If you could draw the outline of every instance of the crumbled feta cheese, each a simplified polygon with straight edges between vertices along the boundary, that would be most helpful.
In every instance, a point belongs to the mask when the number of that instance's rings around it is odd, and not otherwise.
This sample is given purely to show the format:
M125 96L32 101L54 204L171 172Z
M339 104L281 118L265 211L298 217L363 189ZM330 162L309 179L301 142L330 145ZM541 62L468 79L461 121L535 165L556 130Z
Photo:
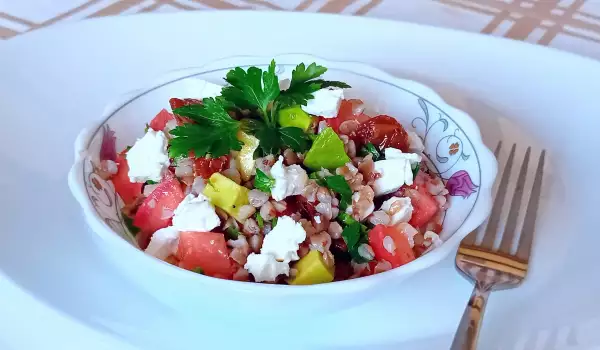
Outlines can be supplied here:
M313 93L314 98L309 100L306 106L301 107L307 113L325 118L333 118L337 117L342 101L344 97L342 88L334 88L332 87L319 90Z
M216 213L214 207L209 201L207 197L201 194L197 196L189 193L174 211L173 222L173 226L180 231L189 231L206 232L211 230L220 224L220 219Z
M391 217L390 226L393 226L399 223L403 222L407 222L412 218L413 207L411 203L411 199L407 197L395 197L395 196L383 202L380 209L384 211Z
M414 153L422 153L424 150L424 145L422 140L421 139L416 133L412 131L408 131L409 147L409 151L410 151Z
M167 145L168 141L166 135L161 131L154 131L150 127L146 134L140 139L138 139L131 149L127 153L126 157L129 168L128 176L131 182L145 182L149 180L160 182L164 171L170 163L167 151Z
M280 201L289 196L302 194L303 189L306 187L308 180L307 172L298 165L283 166L283 162L284 158L280 155L278 160L272 167L270 171L273 178L274 178L275 182L274 186L271 191L271 195L276 201Z
M414 246L414 236L418 234L418 230L417 230L411 225L407 223L400 223L395 227L398 229L403 233L409 242L410 247L413 248Z
M169 157L167 154L167 138L162 131L154 131L151 127L143 137L136 142L127 153L127 163L129 166L129 180L132 182L145 182L149 180L159 182L165 169L169 166Z
M384 160L376 161L374 164L375 171L381 175L375 182L373 186L376 196L384 195L394 192L405 184L412 185L413 181L413 175L411 165L420 163L421 159L420 155L412 153L406 153L394 148L386 148L384 151L386 159Z
M424 245L427 247L432 248L430 249L436 248L442 245L443 241L440 239L438 234L432 231L426 231L424 234Z
M178 246L179 239L179 235L180 231L171 226L164 228L158 230L153 234L149 244L145 251L147 253L157 258L162 260L166 259L169 255L176 254Z
M261 250L261 254L270 254L274 256L277 261L288 262L300 259L297 253L299 246L306 238L306 232L300 223L295 222L290 216L283 216L278 219L277 224L268 235L265 236Z
M247 257L247 261L244 267L249 273L253 275L256 282L262 282L264 281L271 282L275 281L276 277L280 275L284 275L289 276L289 264L286 262L278 262L273 255L267 254L258 254L252 253Z

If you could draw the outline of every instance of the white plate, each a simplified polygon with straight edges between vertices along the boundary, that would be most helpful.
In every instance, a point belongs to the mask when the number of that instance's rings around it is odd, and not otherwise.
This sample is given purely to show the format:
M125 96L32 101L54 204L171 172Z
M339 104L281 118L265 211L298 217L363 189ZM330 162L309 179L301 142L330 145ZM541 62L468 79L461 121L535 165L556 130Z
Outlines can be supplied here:
M455 272L450 259L384 294L377 295L373 302L319 319L297 320L292 316L276 328L277 320L251 322L223 305L207 305L207 315L217 307L225 312L217 319L163 307L110 268L89 239L76 202L70 198L65 179L72 157L72 143L78 131L101 113L108 98L142 85L161 72L203 64L216 58L243 53L251 55L273 55L284 52L308 52L333 59L363 61L405 78L421 81L438 91L447 101L477 118L488 146L494 146L499 139L548 148L549 159L531 273L526 283L518 289L491 294L481 341L482 349L589 349L599 344L600 310L596 247L600 242L592 217L599 193L595 175L599 165L593 156L599 147L593 141L599 127L596 105L600 82L600 65L596 62L568 54L508 41L427 27L370 19L277 13L212 12L118 18L83 22L75 26L56 26L0 44L0 90L3 127L0 133L0 162L7 171L0 175L0 188L5 199L3 206L0 257L2 273L24 291L81 326L67 329L66 322L49 322L43 327L36 327L40 340L70 342L70 332L108 332L115 340L146 348L179 347L217 339L233 346L245 333L270 331L267 346L283 339L327 346L386 348L435 349L448 347L471 288ZM32 312L0 316L1 321L28 326ZM0 337L8 344L21 344L19 334L0 330ZM249 23L240 33L231 23ZM323 31L324 26L339 28L334 32ZM26 311L34 308L33 303L23 304ZM239 337L227 336L233 328Z

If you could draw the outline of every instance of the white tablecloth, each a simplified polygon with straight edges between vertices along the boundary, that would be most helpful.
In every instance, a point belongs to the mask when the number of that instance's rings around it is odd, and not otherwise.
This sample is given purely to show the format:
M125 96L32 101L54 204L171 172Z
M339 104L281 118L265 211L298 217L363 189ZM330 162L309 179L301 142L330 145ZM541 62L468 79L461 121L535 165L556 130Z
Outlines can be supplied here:
M59 23L103 16L126 15L149 12L164 12L202 10L251 9L339 13L349 15L365 16L421 23L495 35L549 46L600 59L600 0L0 0L0 38L9 39L27 32Z

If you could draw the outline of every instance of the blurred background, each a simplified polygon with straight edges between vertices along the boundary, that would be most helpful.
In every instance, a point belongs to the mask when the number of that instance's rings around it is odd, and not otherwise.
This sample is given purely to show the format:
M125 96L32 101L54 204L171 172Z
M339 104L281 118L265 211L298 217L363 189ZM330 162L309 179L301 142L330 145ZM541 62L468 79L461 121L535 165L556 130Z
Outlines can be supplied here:
M108 16L119 16L152 13L184 11L243 10L296 11L332 13L337 14L372 17L406 21L483 33L553 47L598 59L600 55L600 0L0 0L0 39L9 40L30 31L68 22Z

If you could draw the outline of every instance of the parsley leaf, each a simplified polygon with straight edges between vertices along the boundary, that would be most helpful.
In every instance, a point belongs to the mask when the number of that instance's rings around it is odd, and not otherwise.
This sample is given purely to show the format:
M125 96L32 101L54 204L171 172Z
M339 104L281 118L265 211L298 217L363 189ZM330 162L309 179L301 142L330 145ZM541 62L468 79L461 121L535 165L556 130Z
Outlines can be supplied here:
M270 193L275 184L275 180L269 176L259 169L257 167L256 171L256 175L254 180L254 184L255 188L261 191L266 193Z
M343 224L345 225L349 225L355 223L360 223L356 220L350 215L344 212L340 212L336 218L338 220ZM360 224L361 227L361 231L365 234L367 233L368 229L366 225Z
M278 130L281 141L284 146L290 148L296 152L304 152L308 150L309 146L308 137L302 129L295 127L285 127Z
M273 59L266 72L257 67L249 67L246 71L239 66L228 72L225 79L231 86L227 86L222 89L222 97L240 107L257 107L264 119L267 115L267 108L270 102L276 99L280 93L278 77L275 73L275 62Z
M129 231L134 237L140 232L140 228L139 228L133 224L133 219L130 217L126 215L123 215L123 221L125 224L125 225Z
M278 221L278 217L274 217L271 221L272 227L273 228L277 225Z
M264 155L273 154L277 154L282 146L280 137L277 128L268 126L268 125L260 121L255 121L254 126L257 128L254 134L260 141L259 145Z
M230 226L226 229L225 229L227 237L230 239L235 240L238 238L241 233L240 231L233 226Z
M362 243L368 243L367 234L361 229L361 225L358 221L354 221L345 227L342 232L342 236L348 248L348 251L352 259L357 263L363 263L369 261L363 257L358 253L358 249Z
M360 149L359 154L359 155L364 157L368 155L368 154L372 154L372 158L374 162L383 158L382 155L372 143L368 143Z
M202 157L210 153L213 157L217 157L228 154L230 150L241 150L242 144L237 138L236 134L240 126L240 122L231 118L225 109L221 99L205 98L202 104L192 105L176 108L173 112L177 114L193 120L197 124L189 123L177 127L170 132L175 137L170 140L169 154L171 158L176 158L180 156L188 156L190 150L194 151L195 156Z
M344 210L351 204L352 200L352 191L348 184L343 176L339 175L331 175L333 176L328 176L324 178L327 187L333 191L339 194L341 198L340 201L340 209Z
M257 211L255 215L256 221L260 229L261 227L261 230L264 226L264 220L262 216L261 217L260 212Z
M309 141L307 136L302 129L294 127L288 127L282 128L272 127L258 120L252 120L252 122L246 122L243 120L244 129L249 131L253 130L253 134L260 140L260 147L264 154L277 154L282 147L290 148L297 152L304 152L308 150L309 146Z
M413 175L413 179L416 178L417 175L420 169L420 163L417 163L414 169L412 169Z
M302 105L307 105L308 100L315 98L314 97L313 93L327 87L351 88L349 85L338 81L328 81L321 79L315 79L323 75L328 69L313 62L307 67L304 63L300 63L292 72L292 77L289 88L281 92L277 102L285 106Z

